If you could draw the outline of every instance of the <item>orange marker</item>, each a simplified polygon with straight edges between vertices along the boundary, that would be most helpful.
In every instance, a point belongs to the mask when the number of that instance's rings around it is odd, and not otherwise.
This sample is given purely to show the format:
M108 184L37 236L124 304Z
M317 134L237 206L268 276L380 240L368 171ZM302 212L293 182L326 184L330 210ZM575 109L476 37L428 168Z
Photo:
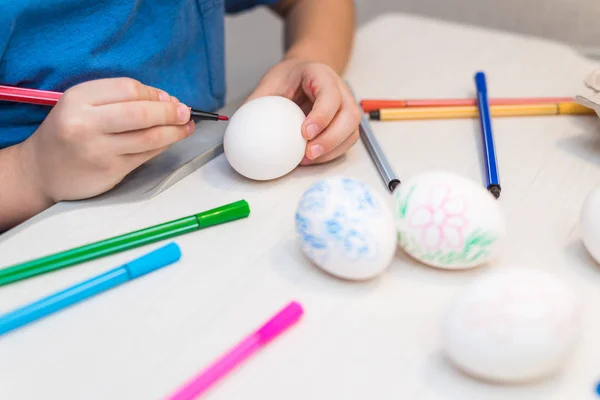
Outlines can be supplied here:
M394 108L386 108L372 111L368 114L371 120L408 120L431 119L446 119L479 118L479 111L477 106L458 106L456 107L416 107ZM491 117L543 116L541 115L563 115L586 114L593 114L596 112L589 108L573 102L563 102L559 103L511 105L500 105L490 106Z

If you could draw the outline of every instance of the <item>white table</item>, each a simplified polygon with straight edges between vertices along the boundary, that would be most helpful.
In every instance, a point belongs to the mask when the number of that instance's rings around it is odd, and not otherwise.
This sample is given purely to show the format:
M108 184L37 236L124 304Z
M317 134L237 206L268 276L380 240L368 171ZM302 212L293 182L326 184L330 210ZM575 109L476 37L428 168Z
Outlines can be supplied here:
M0 265L5 265L155 224L241 199L249 200L252 211L250 218L176 238L184 253L181 262L0 338L0 399L158 399L167 395L292 299L302 302L306 314L300 323L216 386L206 399L428 399L466 400L471 399L594 399L594 387L600 375L600 324L594 308L600 301L600 270L582 248L577 227L579 211L586 194L600 181L600 136L596 117L537 117L494 120L494 126L503 192L500 200L510 231L503 259L485 268L451 274L411 262L401 251L385 276L365 283L349 283L330 277L307 262L296 245L293 222L296 203L303 190L317 178L339 174L359 177L384 194L386 190L363 146L358 144L345 158L324 166L299 169L282 179L264 183L249 182L233 173L222 155L150 201L74 211L42 220L0 242ZM390 15L372 22L359 31L354 56L347 77L359 97L462 97L473 95L475 70L486 70L491 97L574 95L594 64L564 46L540 40L400 15ZM541 383L516 387L501 387L481 383L456 372L440 356L437 325L448 301L477 274L517 262L551 271L576 288L585 305L584 335L577 352L563 374ZM483 182L477 120L376 122L372 124L401 180L431 169L446 169ZM160 246L156 244L0 288L0 308L2 312L109 269Z

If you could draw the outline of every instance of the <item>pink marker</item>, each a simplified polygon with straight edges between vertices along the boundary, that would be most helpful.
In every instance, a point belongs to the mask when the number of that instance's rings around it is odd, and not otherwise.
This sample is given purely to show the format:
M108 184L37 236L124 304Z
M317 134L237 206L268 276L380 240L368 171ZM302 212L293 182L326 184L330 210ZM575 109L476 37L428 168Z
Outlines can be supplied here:
M170 400L176 400L193 399L203 393L212 385L237 366L243 361L272 340L299 320L304 311L298 302L291 302L282 310L256 331L247 337L227 353L191 380L168 398Z

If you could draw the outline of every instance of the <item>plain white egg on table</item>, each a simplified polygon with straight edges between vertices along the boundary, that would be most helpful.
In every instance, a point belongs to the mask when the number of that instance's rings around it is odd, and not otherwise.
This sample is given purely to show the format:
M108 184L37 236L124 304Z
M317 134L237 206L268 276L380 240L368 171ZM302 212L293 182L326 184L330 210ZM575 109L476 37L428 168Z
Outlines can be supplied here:
M511 268L494 271L477 278L460 291L447 310L442 322L441 337L443 351L450 362L468 375L496 383L522 383L543 379L559 371L567 362L574 351L582 330L582 315L580 302L575 293L563 282L545 271L528 268Z
M503 240L506 234L506 223L497 200L480 184L457 174L441 171L431 171L414 176L397 187L394 191L394 211L398 232L398 241L401 248L412 257L427 265L444 269L464 269L477 267L494 259L501 253Z
M346 177L333 177L317 181L306 190L300 200L296 214L296 232L303 252L316 265L332 275L349 280L364 280L372 278L382 273L391 265L397 249L396 234L392 211L381 195L361 181Z
M224 153L229 163L239 174L254 180L270 180L284 176L296 168L305 156L307 140L302 136L301 128L306 115L297 104L287 98L279 96L265 96L250 101L239 108L230 119L224 134Z

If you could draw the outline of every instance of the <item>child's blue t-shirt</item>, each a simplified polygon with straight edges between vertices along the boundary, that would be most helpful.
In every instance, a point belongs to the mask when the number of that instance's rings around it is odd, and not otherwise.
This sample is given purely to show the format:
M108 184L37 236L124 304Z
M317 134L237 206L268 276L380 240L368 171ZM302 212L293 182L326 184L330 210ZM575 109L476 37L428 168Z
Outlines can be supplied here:
M131 77L147 85L162 89L194 108L213 111L222 106L225 98L224 27L225 14L242 11L257 5L275 3L275 0L5 0L0 0L0 85L6 85L64 92L68 88L84 81L112 77ZM0 149L21 142L32 134L50 111L49 107L0 101Z

